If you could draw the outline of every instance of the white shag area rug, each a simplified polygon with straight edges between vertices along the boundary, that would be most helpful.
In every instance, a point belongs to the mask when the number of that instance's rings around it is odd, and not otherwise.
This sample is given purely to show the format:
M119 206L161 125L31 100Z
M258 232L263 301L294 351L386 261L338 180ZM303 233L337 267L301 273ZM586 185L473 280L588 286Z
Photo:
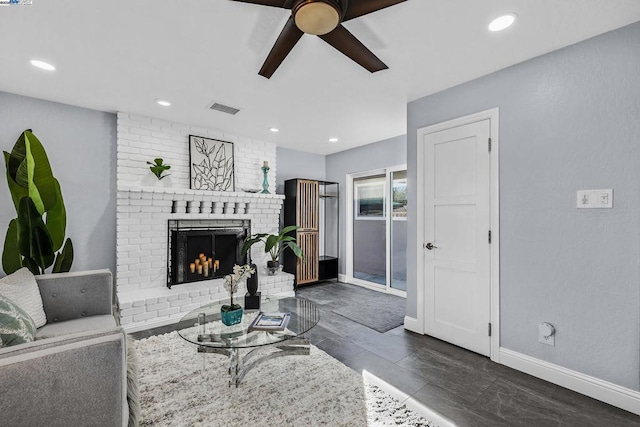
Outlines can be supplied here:
M258 365L248 372L238 387L228 388L228 358L222 355L197 353L195 345L187 343L175 332L156 336L134 342L139 361L139 389L142 411L140 426L426 426L435 427L434 423L416 413L375 385L367 384L360 375L313 345L309 356L288 356L275 358Z

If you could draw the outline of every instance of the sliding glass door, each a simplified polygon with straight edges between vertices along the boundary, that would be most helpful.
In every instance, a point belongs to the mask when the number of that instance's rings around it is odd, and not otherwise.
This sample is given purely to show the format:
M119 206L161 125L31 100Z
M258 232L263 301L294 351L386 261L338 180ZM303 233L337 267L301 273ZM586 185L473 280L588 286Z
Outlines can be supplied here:
M391 267L390 278L390 288L406 292L406 284L407 262L406 256L407 244L407 174L406 170L390 171L392 213L389 221L390 235L390 263Z
M353 230L353 277L373 284L386 286L387 278L386 245L386 174L356 178L353 182L354 205Z
M349 241L348 280L361 285L387 291L391 293L404 294L406 290L406 205L407 201L406 180L406 166L397 167L350 175L349 179L351 206Z

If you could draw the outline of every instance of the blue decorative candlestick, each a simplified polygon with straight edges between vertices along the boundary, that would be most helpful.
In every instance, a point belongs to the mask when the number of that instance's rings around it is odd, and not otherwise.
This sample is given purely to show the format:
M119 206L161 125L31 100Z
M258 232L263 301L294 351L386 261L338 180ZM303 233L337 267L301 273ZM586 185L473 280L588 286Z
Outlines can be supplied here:
M269 185L268 182L268 172L270 169L268 166L268 162L264 161L262 169L263 173L263 185L262 183L263 190L260 194L271 194L268 190Z

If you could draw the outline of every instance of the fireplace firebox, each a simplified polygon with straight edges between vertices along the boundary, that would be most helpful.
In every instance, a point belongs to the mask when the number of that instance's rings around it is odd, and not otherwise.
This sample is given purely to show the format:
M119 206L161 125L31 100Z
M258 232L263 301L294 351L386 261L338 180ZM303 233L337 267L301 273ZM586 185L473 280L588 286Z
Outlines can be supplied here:
M221 278L233 272L233 266L237 264L241 265L246 263L246 256L241 256L241 251L244 241L250 234L250 220L168 220L168 264L167 285L170 289L174 285Z

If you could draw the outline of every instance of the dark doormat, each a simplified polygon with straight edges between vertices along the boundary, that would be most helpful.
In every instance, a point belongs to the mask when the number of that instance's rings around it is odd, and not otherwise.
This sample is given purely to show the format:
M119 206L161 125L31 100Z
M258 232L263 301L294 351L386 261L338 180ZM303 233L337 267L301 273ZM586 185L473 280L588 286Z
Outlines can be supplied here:
M403 325L405 316L406 300L400 297L358 287L354 285L343 285L346 286L351 286L359 290L356 300L350 300L348 305L332 310L335 313L346 318L382 333L386 332L399 326Z

